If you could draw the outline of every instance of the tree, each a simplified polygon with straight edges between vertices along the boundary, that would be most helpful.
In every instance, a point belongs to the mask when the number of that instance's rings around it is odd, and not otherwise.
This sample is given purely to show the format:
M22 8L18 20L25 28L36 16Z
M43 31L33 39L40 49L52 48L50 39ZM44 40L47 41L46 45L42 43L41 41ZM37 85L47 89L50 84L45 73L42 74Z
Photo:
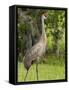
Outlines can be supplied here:
M59 56L59 42L61 39L62 38L63 38L65 27L65 11L61 10L53 10L37 9L30 9L26 8L26 9L24 8L20 9L19 7L18 12L18 49L20 54L21 52L23 57L26 52L26 50L30 49L33 45L37 43L40 37L42 32L41 27L41 19L40 14L44 13L48 13L47 20L45 22L46 29L46 33L48 37L52 38L52 45L53 47L50 48L49 46L50 51L50 53L52 48L53 48L54 53L58 56Z
M65 28L65 11L59 10L48 10L48 18L46 22L46 26L48 26L46 28L50 30L49 33L50 34L53 36L53 49L58 57L59 55L59 41L63 36Z

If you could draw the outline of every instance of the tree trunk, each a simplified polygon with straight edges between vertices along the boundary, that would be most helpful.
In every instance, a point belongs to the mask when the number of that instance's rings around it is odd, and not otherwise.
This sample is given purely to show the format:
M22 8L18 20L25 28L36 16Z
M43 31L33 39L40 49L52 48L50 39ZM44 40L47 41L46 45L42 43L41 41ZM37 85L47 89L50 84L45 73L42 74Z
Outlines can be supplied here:
M59 57L59 40L54 40L53 50L55 55L58 57Z

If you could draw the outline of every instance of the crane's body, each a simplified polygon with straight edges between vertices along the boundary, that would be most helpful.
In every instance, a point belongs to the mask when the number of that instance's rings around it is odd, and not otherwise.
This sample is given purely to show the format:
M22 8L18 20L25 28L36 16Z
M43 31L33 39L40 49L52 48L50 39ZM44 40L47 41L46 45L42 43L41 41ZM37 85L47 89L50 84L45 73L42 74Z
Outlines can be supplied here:
M45 16L43 14L41 17L41 21L42 25L41 23L42 27L42 34L39 40L31 49L27 51L24 57L24 65L27 70L28 71L33 62L37 61L39 57L40 58L42 55L43 57L43 53L44 55L46 48L45 50L46 46L46 42L47 44L46 40L47 42L45 30L44 23ZM38 70L37 69L37 71L38 71Z

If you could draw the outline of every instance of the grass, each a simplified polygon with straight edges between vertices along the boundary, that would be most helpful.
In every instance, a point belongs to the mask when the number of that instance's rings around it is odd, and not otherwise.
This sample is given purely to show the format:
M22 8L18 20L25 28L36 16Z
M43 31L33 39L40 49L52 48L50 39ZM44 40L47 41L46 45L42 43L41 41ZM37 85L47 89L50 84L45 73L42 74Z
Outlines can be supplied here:
M59 59L53 56L48 56L47 59L45 58L42 59L46 60L46 63L42 63L38 64L38 68L39 72L38 71L39 75L39 79L40 81L43 80L52 80L65 79L65 63L64 63L65 61L62 56L60 59ZM25 70L24 66L22 62L18 62L18 82L23 82L24 80L24 79L26 72L26 68ZM36 66L37 65L33 64L30 69L28 74L26 82L27 81L36 81L37 80L36 77Z

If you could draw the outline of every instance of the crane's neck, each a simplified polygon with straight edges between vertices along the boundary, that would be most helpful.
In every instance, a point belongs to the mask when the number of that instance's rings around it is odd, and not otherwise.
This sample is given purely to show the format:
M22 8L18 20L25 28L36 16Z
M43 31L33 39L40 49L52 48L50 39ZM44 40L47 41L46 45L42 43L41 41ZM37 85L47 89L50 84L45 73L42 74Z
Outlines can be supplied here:
M46 36L45 29L44 20L44 16L42 14L41 20L42 18L41 22L42 20L42 37L45 41L46 40Z

